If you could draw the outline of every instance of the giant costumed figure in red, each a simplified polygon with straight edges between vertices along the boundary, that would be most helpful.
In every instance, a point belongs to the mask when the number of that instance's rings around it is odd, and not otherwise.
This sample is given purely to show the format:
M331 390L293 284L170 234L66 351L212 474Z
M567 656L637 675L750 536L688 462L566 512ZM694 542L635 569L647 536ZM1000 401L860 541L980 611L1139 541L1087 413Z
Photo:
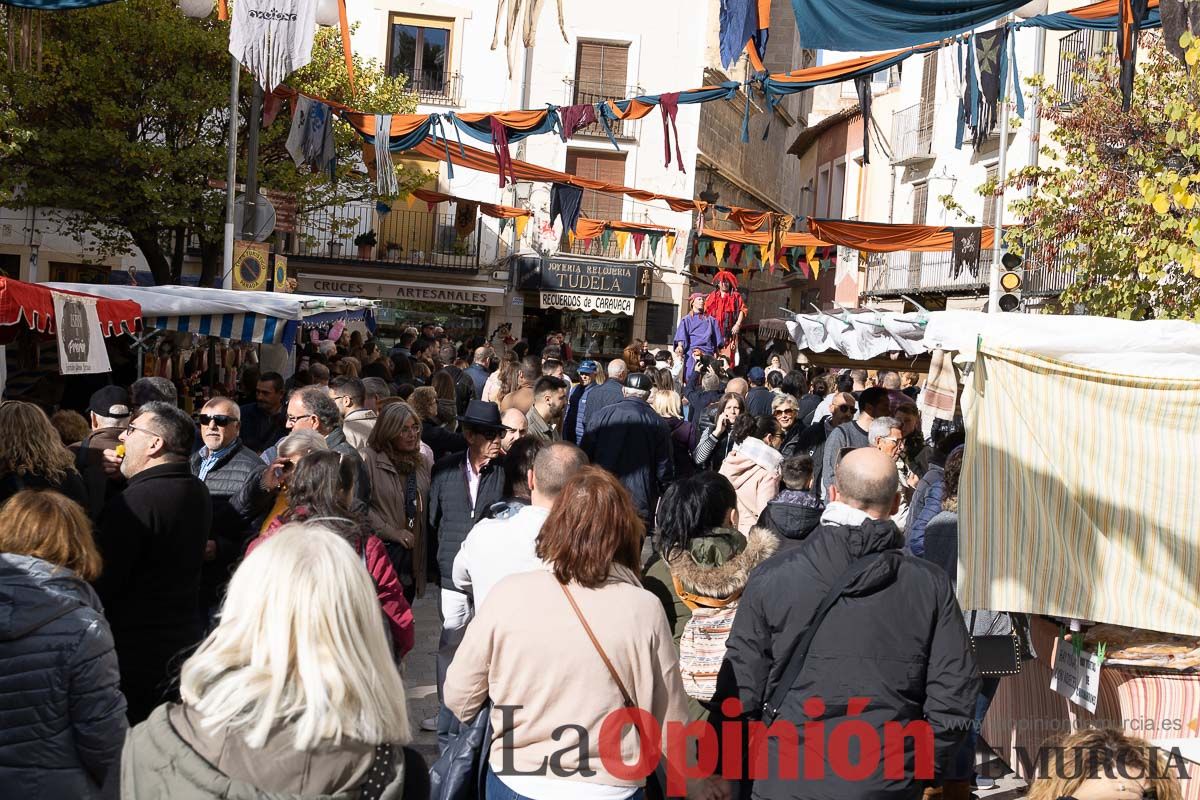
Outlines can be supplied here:
M715 275L714 284L717 288L707 296L704 306L705 313L715 318L724 343L717 354L724 357L732 367L739 363L739 344L738 335L747 315L747 310L743 297L737 290L737 278L728 270L721 270Z

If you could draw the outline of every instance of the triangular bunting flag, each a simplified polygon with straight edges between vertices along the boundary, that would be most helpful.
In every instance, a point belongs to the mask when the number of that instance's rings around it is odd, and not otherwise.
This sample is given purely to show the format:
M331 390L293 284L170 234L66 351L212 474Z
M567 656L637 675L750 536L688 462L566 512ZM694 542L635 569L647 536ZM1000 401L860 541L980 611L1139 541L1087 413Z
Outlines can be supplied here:
M719 264L723 261L727 246L725 241L716 240L712 242L712 247L715 254L717 264Z
M697 243L696 250L698 259L704 259L708 254L710 250L710 242L705 239L700 239Z
M674 253L677 239L677 235L673 232L666 235L667 257L671 258Z
M410 192L405 198L405 201L409 209L411 209L416 199L414 195Z
M663 234L659 233L650 233L648 236L650 250L650 254L652 257L658 255L658 250L663 238ZM668 259L670 255L668 254Z
M499 231L501 235L503 235L508 222L508 218L503 218L503 217L499 219Z
M787 256L780 256L779 263L782 269L786 272L791 272L791 267Z
M645 233L639 232L634 232L631 234L634 246L634 255L641 255L643 245L646 237Z
M769 245L758 245L759 255L760 264L764 266L769 263Z
M435 211L438 204L436 201L427 201L427 211L432 214Z
M572 248L575 246L576 240L576 236L573 231L567 230L568 240L569 243Z
M600 238L600 245L603 250L607 250L611 245L613 238L613 230L606 228L602 232Z
M530 219L530 215L524 215L516 218L515 223L518 239L523 238L525 230Z
M734 242L736 243L730 243L729 248L729 259L732 264L738 264L743 248L742 244Z
M630 236L628 231L618 231L615 233L620 254L624 255Z
M584 249L590 248L594 238L587 238L585 239L581 239L579 240L582 247Z

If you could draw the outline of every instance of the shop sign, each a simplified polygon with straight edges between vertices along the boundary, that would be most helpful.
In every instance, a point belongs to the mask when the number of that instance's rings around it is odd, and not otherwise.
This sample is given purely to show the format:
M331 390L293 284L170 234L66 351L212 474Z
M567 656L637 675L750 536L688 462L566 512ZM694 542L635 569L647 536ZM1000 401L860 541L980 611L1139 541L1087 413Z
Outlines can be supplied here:
M1098 704L1102 659L1097 655L1081 649L1076 649L1072 642L1059 637L1053 664L1054 668L1050 689L1065 697L1072 703L1094 713Z
M547 261L541 265L541 289L545 291L611 295L632 297L637 294L639 265L601 262Z
M60 372L67 375L110 372L111 368L98 315L96 299L55 292L51 292L55 318L55 325L58 343Z
M591 311L629 316L633 316L635 303L634 298L561 292L542 291L540 295L542 309L550 309Z
M357 297L498 307L503 306L505 294L504 290L444 285L357 280L349 278L330 277L311 275L300 275L297 291L302 294L306 293L347 297Z

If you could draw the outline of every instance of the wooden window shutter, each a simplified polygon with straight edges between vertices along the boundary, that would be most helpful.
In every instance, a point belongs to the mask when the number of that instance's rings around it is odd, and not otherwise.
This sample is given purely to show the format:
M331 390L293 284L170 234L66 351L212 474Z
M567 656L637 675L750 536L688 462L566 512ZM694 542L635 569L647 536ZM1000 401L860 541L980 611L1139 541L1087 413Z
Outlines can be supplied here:
M625 185L625 153L614 153L573 150L568 152L566 171L579 177L611 184ZM623 195L585 190L582 199L581 215L589 218L608 220L621 220L623 205Z
M581 91L597 94L608 94L615 98L623 99L628 79L628 44L589 42L580 42L578 46L576 82Z

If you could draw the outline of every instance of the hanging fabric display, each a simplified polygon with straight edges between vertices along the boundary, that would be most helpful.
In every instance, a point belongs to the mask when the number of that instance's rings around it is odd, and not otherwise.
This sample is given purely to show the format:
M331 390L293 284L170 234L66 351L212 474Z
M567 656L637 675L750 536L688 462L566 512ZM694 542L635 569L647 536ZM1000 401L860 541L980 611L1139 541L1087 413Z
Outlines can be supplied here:
M560 123L560 133L562 141L566 141L584 128L597 122L595 106L591 104L581 104L558 108Z
M326 104L299 97L289 134L285 147L292 156L297 166L307 165L318 171L328 169L332 172L336 165L331 108Z
M530 216L521 216L515 218L515 223L518 240L522 239L524 237L524 233L530 219Z
M400 188L394 165L388 145L391 115L385 114L376 116L376 135L374 140L376 179L376 186L377 194L381 197L393 197L399 194Z
M517 182L512 170L512 160L508 144L509 132L507 127L494 115L489 118L493 145L499 167L499 185L502 189L508 181Z
M1025 4L1019 0L902 0L884 3L874 0L791 0L800 35L799 40L805 48L847 51L872 52L898 47L912 46L949 38L956 34L977 28L1002 17Z
M982 229L978 227L957 227L949 229L953 236L952 267L952 278L957 278L965 267L974 276L978 279L980 255L982 247Z
M729 259L731 263L737 264L739 262L743 247L741 243L732 242L729 246Z
M580 215L583 189L568 184L553 183L551 189L550 212L552 226L558 217L562 216L564 230L574 231Z
M508 222L508 218L500 218L498 225L499 231L502 237L504 233Z
M663 120L664 151L665 155L664 167L669 167L671 162L671 133L674 132L675 148L675 156L679 171L685 173L676 121L679 102L679 92L660 94L660 108Z
M1002 100L1003 90L1002 84L1003 76L1002 63L1005 51L1007 28L1003 27L974 35L978 69L980 90L979 94L974 135L974 146L978 150L995 128L998 118L998 103Z
M701 260L707 257L710 250L710 245L708 241L700 238L697 242L696 249L697 257Z
M270 92L291 74L309 63L316 26L316 3L304 0L240 0L234 4L230 31L229 52L251 73L266 92Z
M600 239L601 249L607 250L611 245L613 238L613 230L606 228L601 234Z
M712 249L715 255L716 261L718 265L723 262L727 246L725 241L716 240L712 242Z
M659 247L663 239L663 234L659 233L648 233L649 251L649 256L652 257L658 255Z
M863 121L863 165L869 164L870 154L869 132L871 123L872 93L873 80L871 76L862 76L854 78L854 84L859 102L859 106Z
M457 233L460 238L465 238L475 231L478 212L478 204L466 201L458 201L455 205L455 228Z
M669 259L674 253L677 240L677 236L674 232L666 234L665 238Z
M1148 12L1148 0L1119 0L1120 15L1120 24L1117 31L1117 50L1120 60L1120 73L1119 82L1122 98L1122 110L1129 111L1131 104L1138 39L1138 31Z

